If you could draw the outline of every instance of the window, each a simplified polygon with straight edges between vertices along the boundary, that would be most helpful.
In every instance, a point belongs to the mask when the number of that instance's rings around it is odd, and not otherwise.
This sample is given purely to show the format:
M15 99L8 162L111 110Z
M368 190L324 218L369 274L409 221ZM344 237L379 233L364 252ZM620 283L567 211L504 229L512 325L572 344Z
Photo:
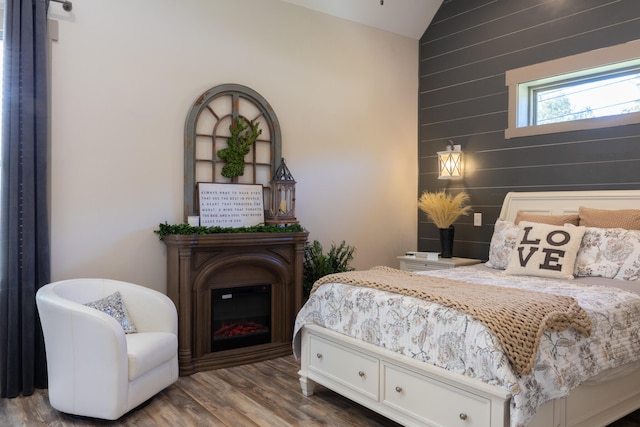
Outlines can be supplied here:
M509 88L509 118L508 127L505 131L505 138L616 126L640 122L640 40L624 44L563 58L506 72L506 83Z
M566 121L626 114L640 111L640 70L636 68L628 71L621 71L601 76L597 76L578 79L570 79L553 84L530 87L530 92L529 96L531 116L531 124L536 125L555 123Z

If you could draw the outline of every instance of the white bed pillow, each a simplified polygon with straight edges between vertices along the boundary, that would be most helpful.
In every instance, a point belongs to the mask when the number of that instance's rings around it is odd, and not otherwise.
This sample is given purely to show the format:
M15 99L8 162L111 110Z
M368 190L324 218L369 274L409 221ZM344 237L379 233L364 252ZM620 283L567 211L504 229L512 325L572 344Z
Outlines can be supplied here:
M638 241L640 238L640 232L628 230L620 228L607 228L587 227L578 252L574 269L574 275L577 277L603 277L611 279L615 278L618 274L622 266L629 257L634 251L634 247L638 247Z
M560 226L522 221L518 224L519 231L515 247L505 273L510 274L572 279L577 255L586 227L566 226Z
M484 264L488 267L496 269L505 270L507 267L511 258L519 232L519 227L512 222L500 219L498 219L495 224L493 234L491 238L488 261Z

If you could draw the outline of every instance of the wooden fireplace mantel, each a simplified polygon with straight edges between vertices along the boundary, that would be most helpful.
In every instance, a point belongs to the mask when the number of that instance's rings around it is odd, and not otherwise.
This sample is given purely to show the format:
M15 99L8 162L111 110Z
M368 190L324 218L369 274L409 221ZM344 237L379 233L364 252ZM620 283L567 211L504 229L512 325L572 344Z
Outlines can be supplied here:
M227 233L203 235L165 235L163 240L167 248L167 293L176 306L178 314L179 365L180 375L189 375L201 371L257 362L290 354L293 328L296 314L302 304L302 286L304 247L309 232L256 233ZM213 289L245 286L267 283L272 285L272 311L271 342L242 348L211 352L211 293Z

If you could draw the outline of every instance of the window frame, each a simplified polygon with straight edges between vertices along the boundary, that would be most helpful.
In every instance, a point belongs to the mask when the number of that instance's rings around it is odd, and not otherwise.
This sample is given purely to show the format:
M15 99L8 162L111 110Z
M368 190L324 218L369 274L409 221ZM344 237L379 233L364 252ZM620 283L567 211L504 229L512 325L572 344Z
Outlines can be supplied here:
M579 77L594 76L606 72L640 65L640 40L634 40L626 43L569 56L512 70L506 71L505 80L508 90L508 126L505 132L505 139L579 130L594 129L640 123L640 112L538 125L530 125L530 87L537 86Z

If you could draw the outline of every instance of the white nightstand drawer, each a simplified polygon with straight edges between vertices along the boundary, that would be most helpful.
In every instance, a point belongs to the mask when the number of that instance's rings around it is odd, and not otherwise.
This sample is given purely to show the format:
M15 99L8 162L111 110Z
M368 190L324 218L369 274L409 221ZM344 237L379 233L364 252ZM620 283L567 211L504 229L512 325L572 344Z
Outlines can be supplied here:
M400 269L406 271L423 271L445 269L453 268L477 264L483 261L476 259L453 257L454 258L439 258L436 260L432 260L424 258L403 256L399 256L398 258L400 262Z
M413 260L409 262L401 259L400 264L400 269L404 271L420 271L437 270L445 268L453 268L453 265L447 265L435 264L431 262L420 260Z

